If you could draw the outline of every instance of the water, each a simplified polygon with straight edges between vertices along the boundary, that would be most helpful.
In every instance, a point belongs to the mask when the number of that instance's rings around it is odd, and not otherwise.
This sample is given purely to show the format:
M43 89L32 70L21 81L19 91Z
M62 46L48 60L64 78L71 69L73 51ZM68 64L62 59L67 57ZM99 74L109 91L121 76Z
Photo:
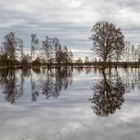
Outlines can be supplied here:
M0 70L0 139L3 140L86 140L139 140L140 136L140 69L113 69L104 71L92 68L77 69L67 68L63 68L61 69L56 69L46 70L48 69L32 70L28 69L23 71L19 70L12 71Z

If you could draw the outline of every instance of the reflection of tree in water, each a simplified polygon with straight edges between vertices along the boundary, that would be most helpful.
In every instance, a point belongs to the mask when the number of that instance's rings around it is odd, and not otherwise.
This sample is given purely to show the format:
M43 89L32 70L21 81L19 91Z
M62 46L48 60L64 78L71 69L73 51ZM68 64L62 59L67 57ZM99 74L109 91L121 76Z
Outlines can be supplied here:
M43 83L42 89L42 93L47 97L47 99L51 97L58 97L62 89L66 90L69 84L70 86L72 82L72 69L66 68L57 68L59 69L55 69L55 75L54 73L53 75L51 70L49 74L47 71L47 78Z
M29 68L26 68L22 69L22 76L25 77L29 77L31 74L31 70Z
M58 68L60 69L56 69L56 76L55 74L56 78L56 83L59 88L60 91L62 88L67 89L68 85L70 84L71 86L72 82L72 69L66 68L60 68L62 69Z
M59 88L58 90L57 86L52 79L48 79L44 82L42 90L43 96L44 94L47 98L47 99L51 97L58 97L59 95Z
M140 91L140 69L138 68L133 68L135 69L131 68L132 69L128 68L130 69L125 69L125 74L126 74L124 78L124 81L127 92L130 92L131 90L135 90L135 88L138 88Z
M37 97L39 96L39 89L40 87L38 83L38 79L37 81L35 77L34 79L33 73L31 68L31 74L30 72L31 76L31 91L32 97L32 101L37 101ZM40 73L40 69L39 71L35 69L33 69L34 73L36 73L38 75Z
M47 99L51 97L55 97L55 98L59 96L61 91L67 89L70 84L71 86L72 82L73 73L73 68L67 67L60 67L62 68L49 69L49 70L45 69L37 70L26 69L20 70L0 70L0 80L1 90L5 97L4 97L6 101L13 103L15 103L17 99L23 95L24 93L24 88L27 88L26 86L24 87L24 83L28 81L31 81L31 91L32 101L36 101L39 96L43 94ZM96 113L102 115L104 110L104 115L106 114L107 115L115 112L116 109L120 107L123 101L123 96L124 92L129 92L134 89L136 88L140 89L140 69L128 69L124 71L124 69L119 71L124 74L123 75L121 80L117 73L116 75L118 76L112 78L110 74L109 78L103 71L103 80L99 83L93 87L94 94L92 99L91 100L94 104L93 108ZM87 68L82 68L74 69L74 74L77 73L84 72L87 74L93 71L95 74L97 71L89 67ZM28 85L29 87L30 89L30 85Z
M15 103L16 99L21 96L23 95L23 86L24 82L23 75L19 84L17 81L17 77L16 79L15 71L11 70L1 70L0 73L0 82L2 91L5 95L5 100L11 103Z
M115 109L120 109L123 102L124 102L124 98L123 96L125 92L125 88L122 82L120 77L119 77L117 72L117 76L115 78L111 79L111 77L107 78L107 76L104 71L102 72L103 76L103 80L101 81L92 88L94 92L92 99L90 99L91 101L94 105L92 107L95 113L100 116L109 116L107 115L112 114L117 110Z
M24 79L25 77L29 80L28 78L31 78L30 83L31 81L31 89L32 101L37 101L38 96L41 94L45 95L47 98L47 99L51 97L58 97L60 93L62 90L66 90L69 85L71 85L72 81L72 69L70 68L57 68L59 69L47 70L46 68L46 72L42 73L40 70L36 70L24 69L20 71L12 70L1 70L0 73L0 83L2 92L5 96L5 100L11 103L15 103L17 99L23 95L24 93Z
M32 97L32 101L37 101L37 97L39 96L39 88L38 90L39 86L38 86L36 81L32 79L32 75L31 77L31 87Z

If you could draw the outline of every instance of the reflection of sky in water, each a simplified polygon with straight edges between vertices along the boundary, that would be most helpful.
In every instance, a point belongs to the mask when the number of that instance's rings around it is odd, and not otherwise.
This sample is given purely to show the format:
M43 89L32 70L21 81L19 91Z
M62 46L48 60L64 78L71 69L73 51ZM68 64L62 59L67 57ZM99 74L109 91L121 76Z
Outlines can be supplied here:
M85 72L78 73L74 71L73 76L74 74L72 86L68 86L67 90L62 90L59 97L55 98L50 98L46 100L45 96L40 94L36 102L31 102L31 95L30 91L31 89L30 82L30 78L26 76L25 80L24 91L25 89L24 95L16 100L16 104L11 104L3 100L5 99L3 94L0 95L0 127L0 140L10 140L12 139L17 140L21 140L25 139L30 140L72 140L70 139L79 140L95 140L130 140L139 140L140 134L140 96L138 88L136 88L128 93L124 95L125 100L120 110L116 110L116 113L107 117L99 117L95 114L91 108L91 103L89 100L93 93L91 89L92 85L97 83L102 77L98 72L96 74L94 73L85 74ZM121 77L125 82L126 78L124 71L120 73ZM38 79L37 74L34 78Z

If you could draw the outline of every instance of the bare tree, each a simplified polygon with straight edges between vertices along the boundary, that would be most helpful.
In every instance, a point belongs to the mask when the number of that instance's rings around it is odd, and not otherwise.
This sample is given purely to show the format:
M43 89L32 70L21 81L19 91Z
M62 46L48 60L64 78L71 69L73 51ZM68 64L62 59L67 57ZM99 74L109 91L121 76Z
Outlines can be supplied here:
M70 50L69 52L69 62L72 63L73 58L73 54Z
M131 43L128 41L126 41L125 44L125 48L123 50L122 55L122 59L127 62L131 61L132 54L131 53Z
M140 45L138 45L138 49L137 50L138 54L137 58L138 57L137 59L139 63L140 61Z
M8 61L7 62L11 61L10 62L10 66L13 66L13 64L16 58L16 54L17 44L17 39L15 35L15 33L12 32L8 33L8 34L4 36L4 40L2 44L3 44L1 48L2 54L7 56Z
M123 33L122 32L120 28L115 28L117 27L113 24L108 22L102 21L104 22L99 22L94 25L92 29L92 34L90 38L92 41L93 39L93 51L95 51L104 62L104 69L106 65L106 63L107 61L113 59L114 57L117 61L118 60L122 51L125 46Z
M23 67L23 63L24 53L23 47L24 49L23 40L19 38L17 38L18 46L17 50L19 51L20 57L20 61Z
M35 50L37 50L39 46L39 40L37 39L37 35L35 34L31 34L31 62L32 64L33 57Z
M50 58L52 58L53 52L53 46L52 42L53 42L52 38L51 38L47 36L46 37L44 41L42 41L42 45L45 52L47 62Z
M56 51L55 60L57 63L70 63L72 60L72 55L73 57L72 52L69 52L67 47L65 46L62 47L61 44L57 49Z
M58 64L59 63L63 62L63 55L62 46L60 45L61 46L57 47L55 58L55 60Z

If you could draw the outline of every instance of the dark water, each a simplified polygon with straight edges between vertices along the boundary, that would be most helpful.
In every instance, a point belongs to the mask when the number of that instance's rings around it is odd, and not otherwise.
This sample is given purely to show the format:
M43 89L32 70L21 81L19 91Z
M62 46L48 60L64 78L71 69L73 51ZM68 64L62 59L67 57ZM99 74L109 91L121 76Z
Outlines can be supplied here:
M77 69L67 68L62 68L60 69L56 69L46 70L48 69L32 70L28 69L26 70L4 71L0 70L0 140L86 140L140 140L140 69L114 69L103 71L92 68Z

